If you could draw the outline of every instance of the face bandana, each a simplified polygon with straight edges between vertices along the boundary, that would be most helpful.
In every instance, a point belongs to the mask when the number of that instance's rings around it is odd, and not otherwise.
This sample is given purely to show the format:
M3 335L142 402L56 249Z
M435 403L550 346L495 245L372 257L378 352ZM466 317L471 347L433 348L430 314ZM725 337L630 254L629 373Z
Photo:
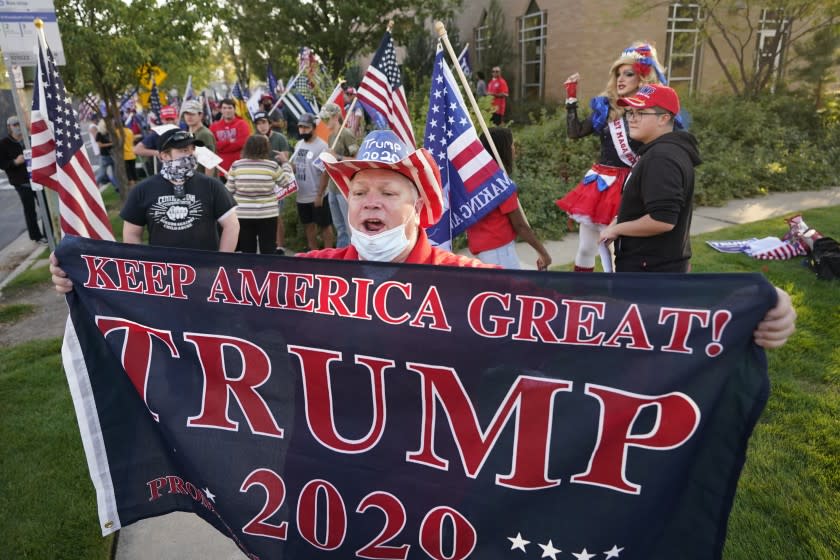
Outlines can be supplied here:
M189 155L182 158L174 160L164 161L160 173L166 179L176 185L182 186L186 180L194 175L197 165L197 161L194 155Z
M405 231L405 225L413 219L413 214L407 221L391 229L372 235L367 234L356 229L348 223L351 234L351 243L356 249L362 259L369 261L390 262L407 248L409 244Z

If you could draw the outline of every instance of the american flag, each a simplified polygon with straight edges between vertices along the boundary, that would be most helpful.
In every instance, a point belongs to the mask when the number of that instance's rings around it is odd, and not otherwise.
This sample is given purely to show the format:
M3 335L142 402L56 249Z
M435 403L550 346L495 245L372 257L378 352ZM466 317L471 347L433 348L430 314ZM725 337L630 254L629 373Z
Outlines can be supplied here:
M57 71L52 53L43 41L39 39L39 61L37 83L33 93L31 142L32 148L32 182L55 191L59 195L61 229L63 233L97 239L114 240L109 221L82 139L82 135L71 105L71 100Z
M152 113L155 115L156 121L159 125L162 121L160 116L161 108L161 102L159 93L155 79L152 74L151 81L151 87L149 100Z
M379 128L391 128L403 142L412 146L416 145L404 90L401 79L399 67L397 66L395 49L391 33L386 31L370 65L367 70L358 89L357 98Z
M99 120L98 110L99 106L99 97L93 93L89 93L80 104L78 114L80 122L89 120L95 122Z
M125 115L130 111L135 109L136 105L134 97L139 88L135 87L133 89L127 90L121 98L120 103L120 110L121 114ZM80 117L80 121L82 120Z
M433 155L440 168L444 189L444 213L437 225L426 229L432 243L445 246L456 236L478 221L513 194L516 186L481 144L455 80L445 60L442 47L439 43L435 61L427 120L424 135L423 144Z

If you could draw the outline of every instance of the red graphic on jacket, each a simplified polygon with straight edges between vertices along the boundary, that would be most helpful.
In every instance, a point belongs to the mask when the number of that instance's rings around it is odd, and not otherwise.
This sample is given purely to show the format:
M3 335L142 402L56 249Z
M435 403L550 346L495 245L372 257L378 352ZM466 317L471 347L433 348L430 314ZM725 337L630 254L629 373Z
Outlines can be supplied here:
M222 158L222 163L219 165L227 171L235 161L241 158L240 153L251 133L250 128L246 121L240 117L235 116L233 120L229 122L222 119L213 123L210 128L216 140L216 152L218 156Z

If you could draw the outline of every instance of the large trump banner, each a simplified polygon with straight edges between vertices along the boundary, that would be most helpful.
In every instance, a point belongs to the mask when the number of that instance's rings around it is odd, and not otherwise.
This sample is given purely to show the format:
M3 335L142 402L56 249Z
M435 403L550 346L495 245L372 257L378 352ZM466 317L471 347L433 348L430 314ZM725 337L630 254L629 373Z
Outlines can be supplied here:
M748 439L768 396L765 354L752 343L752 330L776 300L773 288L759 275L660 275L539 273L334 261L165 249L68 237L58 249L59 261L74 282L63 360L98 501L103 535L142 519L175 511L193 512L233 540L249 559L610 559L719 558Z

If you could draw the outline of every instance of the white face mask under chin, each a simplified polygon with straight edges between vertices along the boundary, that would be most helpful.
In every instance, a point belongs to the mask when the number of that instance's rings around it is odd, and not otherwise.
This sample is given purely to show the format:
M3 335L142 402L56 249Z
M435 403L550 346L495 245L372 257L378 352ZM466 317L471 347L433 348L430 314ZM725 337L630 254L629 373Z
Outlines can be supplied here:
M372 235L367 234L354 228L352 225L348 224L351 234L351 244L355 247L362 259L369 261L390 262L406 249L410 243L406 235L406 225L413 217L405 222L391 229Z

